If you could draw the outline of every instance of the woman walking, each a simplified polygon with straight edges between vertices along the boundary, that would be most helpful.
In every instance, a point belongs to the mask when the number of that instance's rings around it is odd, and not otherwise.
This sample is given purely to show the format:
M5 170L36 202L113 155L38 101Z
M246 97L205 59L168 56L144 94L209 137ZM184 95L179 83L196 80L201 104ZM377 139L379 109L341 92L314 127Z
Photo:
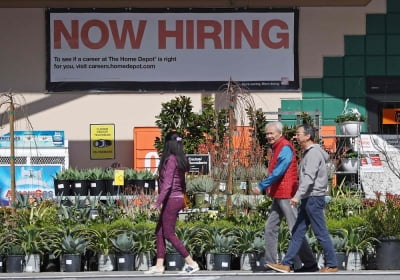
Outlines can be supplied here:
M175 228L178 215L184 204L184 198L183 194L185 190L185 174L189 169L189 164L183 149L182 137L176 132L172 131L165 135L164 148L158 168L159 176L158 189L159 187L159 194L155 203L150 206L150 210L155 210L161 207L161 211L156 229L156 236L157 258L156 265L151 267L145 274L163 274L165 270L164 261L166 250L166 240L168 240L171 244L182 256L185 260L185 265L181 273L184 274L191 274L199 270L198 264L194 261L181 241L177 236L175 232Z

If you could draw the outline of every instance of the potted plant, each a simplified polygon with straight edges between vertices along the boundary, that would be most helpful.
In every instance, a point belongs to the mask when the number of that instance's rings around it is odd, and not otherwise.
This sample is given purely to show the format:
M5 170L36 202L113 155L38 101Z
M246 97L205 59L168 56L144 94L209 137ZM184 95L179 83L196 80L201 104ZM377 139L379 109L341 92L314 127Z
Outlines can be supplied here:
M8 249L6 259L6 270L8 273L13 272L23 272L24 266L25 252L23 248L19 242L17 241L13 241L8 244Z
M34 226L36 225L25 225L17 229L19 233L18 233L21 237L21 247L23 248L25 257L25 263L24 272L40 272L41 257L44 253L44 250L47 246L47 239L43 239L47 236L44 233L45 228Z
M214 270L230 270L231 264L231 260L234 253L236 253L236 241L238 237L222 233L218 233L212 238L214 247L209 252L213 254L214 262Z
M250 191L253 187L257 187L260 182L266 177L268 173L268 169L264 163L257 163L255 164L250 166L246 168L246 175L249 185Z
M113 271L115 268L115 256L114 247L111 241L111 239L115 237L116 231L109 228L109 224L96 224L90 228L85 231L85 235L86 235L89 241L88 247L97 254L98 266L98 271Z
M192 175L189 177L187 177L186 184L186 192L190 194L193 194L195 199L195 206L199 208L209 207L210 203L210 196L214 189L214 183L212 177L207 175Z
M368 252L373 249L374 245L378 240L373 237L368 235L367 231L365 226L361 226L357 227L350 227L346 230L347 232L347 242L346 246L347 264L346 269L351 271L356 270L361 270L362 257Z
M145 181L144 186L144 193L147 194L153 194L153 193L155 190L156 180L156 176L151 171L146 169L139 172L140 174L139 176Z
M88 247L89 242L86 238L75 233L67 233L61 243L62 253L62 264L66 272L78 272L82 270L81 266L82 260L81 262L82 255L84 255Z
M219 166L213 166L212 171L212 177L214 181L214 189L222 192L226 191L227 187L228 173L228 169L226 165L223 165Z
M400 269L400 263L396 260L400 259L400 223L398 222L400 219L400 195L387 192L384 194L380 192L375 192L375 198L365 200L366 214L365 218L369 235L376 238L380 241L376 245L376 265L377 269L386 270L396 270Z
M353 109L346 110L335 118L334 121L339 124L339 128L342 134L344 135L357 136L360 134L362 127L363 122L366 120L365 116L359 113L359 111L355 108L351 108Z
M346 257L347 240L348 242L347 236L347 232L345 229L339 228L341 229L334 229L330 230L330 233L334 249L335 249L337 261L338 263L338 268L343 271L346 267L347 260Z
M342 155L340 160L343 171L351 172L356 173L358 172L359 164L359 153L357 152L347 152Z
M264 251L265 247L265 242L264 237L263 228L258 228L240 227L235 230L235 235L237 236L237 240L236 240L238 252L240 255L240 270L255 270L260 267L260 261L261 255Z
M105 193L105 189L106 183L103 177L104 170L101 168L96 167L98 168L95 168L87 169L87 177L89 188L89 195L100 195Z
M235 193L246 194L248 185L247 187L248 176L246 167L242 164L237 164L237 165L233 167L233 180L232 193L235 194Z
M88 195L88 174L90 174L86 171L88 170L75 168L71 168L68 170L72 173L70 173L71 177L70 182L71 180L71 194L73 195L77 195L84 196Z
M70 169L63 169L56 172L57 173L53 176L54 188L56 197L57 196L69 196L71 193L71 188L72 170Z
M119 188L121 187L113 184L114 180L114 169L110 168L106 168L108 169L105 169L102 175L103 175L103 179L105 182L105 194L108 195L112 195L110 196L117 195L119 192Z
M135 244L134 237L133 233L129 231L124 231L113 238L110 239L116 251L117 267L117 271L130 271L134 270L135 265L134 260Z
M156 253L156 246L155 237L154 233L156 224L153 222L146 221L148 222L141 222L134 225L133 236L135 243L134 242L135 247L134 250L136 254L135 261L135 269L139 271L145 271L149 269L152 265L152 260Z

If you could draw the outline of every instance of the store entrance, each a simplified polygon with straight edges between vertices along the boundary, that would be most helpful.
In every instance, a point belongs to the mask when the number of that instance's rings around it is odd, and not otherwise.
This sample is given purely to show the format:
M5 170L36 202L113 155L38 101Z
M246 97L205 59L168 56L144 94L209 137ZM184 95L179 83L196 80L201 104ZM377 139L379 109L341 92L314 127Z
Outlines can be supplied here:
M400 77L367 77L367 84L366 109L368 113L367 118L367 125L368 133L383 134L400 134Z

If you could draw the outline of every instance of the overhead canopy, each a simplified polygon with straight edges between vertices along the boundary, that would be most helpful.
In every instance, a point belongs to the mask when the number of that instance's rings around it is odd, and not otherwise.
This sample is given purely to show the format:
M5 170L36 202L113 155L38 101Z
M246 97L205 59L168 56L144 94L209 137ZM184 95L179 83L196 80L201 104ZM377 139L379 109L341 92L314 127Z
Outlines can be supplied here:
M203 0L199 1L177 0L91 0L11 0L0 0L0 8L57 8L119 8L123 7L152 8L176 8L178 7L183 8L190 7L194 8L201 7L213 8L222 7L244 7L255 8L264 7L324 7L355 6L365 6L369 4L371 0Z

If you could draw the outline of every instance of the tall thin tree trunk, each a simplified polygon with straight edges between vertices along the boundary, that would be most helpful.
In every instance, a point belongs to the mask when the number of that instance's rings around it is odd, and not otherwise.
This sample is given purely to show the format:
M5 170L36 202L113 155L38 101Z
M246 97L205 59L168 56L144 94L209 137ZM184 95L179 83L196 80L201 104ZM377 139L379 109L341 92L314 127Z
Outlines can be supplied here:
M14 134L14 129L15 113L15 109L12 97L11 96L9 111L10 132L10 167L11 187L11 205L14 209L16 193L15 174L15 155Z

